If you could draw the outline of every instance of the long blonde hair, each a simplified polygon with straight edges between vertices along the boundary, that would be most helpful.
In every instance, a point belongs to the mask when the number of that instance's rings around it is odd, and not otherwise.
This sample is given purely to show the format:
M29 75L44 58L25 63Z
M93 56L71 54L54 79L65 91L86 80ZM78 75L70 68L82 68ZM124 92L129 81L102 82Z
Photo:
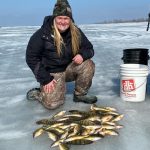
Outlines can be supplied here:
M74 57L79 51L79 50L81 39L80 31L79 30L72 21L71 19L70 25L71 37L72 50ZM55 20L54 18L53 26L54 24L54 29L53 27L54 33L54 43L57 49L57 52L59 56L62 54L62 47L65 46L63 39L59 31L56 26Z

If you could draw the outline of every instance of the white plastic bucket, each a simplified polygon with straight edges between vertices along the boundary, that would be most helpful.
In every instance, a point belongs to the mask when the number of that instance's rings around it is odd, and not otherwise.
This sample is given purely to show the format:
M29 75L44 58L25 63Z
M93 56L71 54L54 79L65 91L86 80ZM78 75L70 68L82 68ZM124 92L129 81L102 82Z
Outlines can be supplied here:
M126 70L131 71L129 70L134 71L132 70L145 71L143 70L147 71L148 70L148 66L147 65L135 64L124 64L120 65L120 67L121 70Z
M136 64L123 64L121 65L120 66L120 76L121 74L120 81L120 97L125 101L136 102L140 102L145 100L146 87L148 72L148 66L144 65Z

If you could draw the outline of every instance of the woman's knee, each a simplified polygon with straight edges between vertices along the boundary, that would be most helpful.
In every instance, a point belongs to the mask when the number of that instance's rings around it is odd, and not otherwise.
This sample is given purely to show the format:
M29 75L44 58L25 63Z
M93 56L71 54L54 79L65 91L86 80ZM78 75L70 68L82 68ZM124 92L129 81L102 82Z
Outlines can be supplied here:
M85 61L87 64L89 66L93 68L95 68L95 63L90 59L89 59Z
M42 98L42 101L41 102L45 108L50 109L56 109L57 108L64 103L64 96L59 97L55 96L54 98L54 96L50 94L45 94L45 92Z
M84 67L83 65L83 70L89 72L94 73L95 71L95 63L90 59L87 60L83 62L84 64L83 63Z
M60 100L62 101L57 101L49 103L43 102L42 103L44 107L51 110L51 109L55 109L64 104L64 100Z

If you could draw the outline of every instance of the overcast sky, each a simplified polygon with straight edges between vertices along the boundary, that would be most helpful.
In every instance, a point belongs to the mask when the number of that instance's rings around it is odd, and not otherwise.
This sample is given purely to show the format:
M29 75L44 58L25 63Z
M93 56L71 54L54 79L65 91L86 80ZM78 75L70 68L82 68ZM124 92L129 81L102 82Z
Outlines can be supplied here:
M71 6L73 11L73 15L76 23L78 24L97 23L95 22L107 21L117 19L130 19L147 18L148 14L150 11L150 0L68 0ZM44 16L52 14L53 9L54 5L56 2L56 0L1 0L0 7L0 26L23 25L41 25L41 24L43 20Z

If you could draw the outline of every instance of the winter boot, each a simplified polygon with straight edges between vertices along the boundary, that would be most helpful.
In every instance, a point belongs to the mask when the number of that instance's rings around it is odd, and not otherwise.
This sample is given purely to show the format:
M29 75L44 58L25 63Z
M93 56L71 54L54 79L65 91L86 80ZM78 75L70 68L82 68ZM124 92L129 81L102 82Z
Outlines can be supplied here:
M39 100L40 93L40 91L41 93L40 88L34 88L28 91L26 96L27 100Z
M73 101L76 102L81 102L89 104L92 104L97 102L97 97L96 96L86 95L75 95L74 93L74 96Z

